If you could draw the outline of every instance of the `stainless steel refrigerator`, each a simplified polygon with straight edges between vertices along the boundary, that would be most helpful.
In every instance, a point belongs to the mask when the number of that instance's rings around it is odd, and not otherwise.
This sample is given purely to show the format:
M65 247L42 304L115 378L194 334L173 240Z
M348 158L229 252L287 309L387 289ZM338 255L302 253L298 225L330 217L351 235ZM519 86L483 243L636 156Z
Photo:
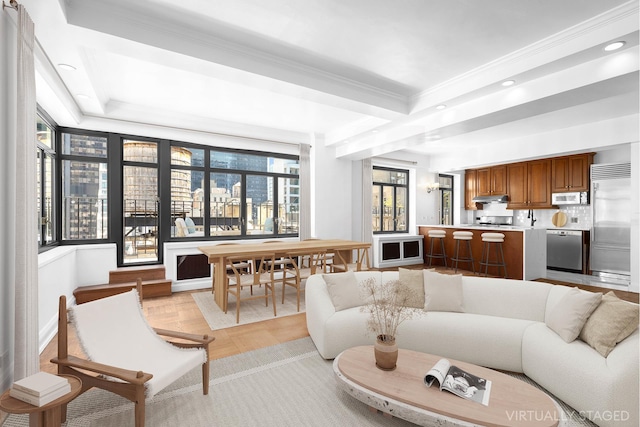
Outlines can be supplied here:
M624 283L630 282L630 244L631 208L630 204L631 192L631 163L617 163L615 164L595 164L591 166L591 200L592 222L590 249L590 267L594 275L620 280Z

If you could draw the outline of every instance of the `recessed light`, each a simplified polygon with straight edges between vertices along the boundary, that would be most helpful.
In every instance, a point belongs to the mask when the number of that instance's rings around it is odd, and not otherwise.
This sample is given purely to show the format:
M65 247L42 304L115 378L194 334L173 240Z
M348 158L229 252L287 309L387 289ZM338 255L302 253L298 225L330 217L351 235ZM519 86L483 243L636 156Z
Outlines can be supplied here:
M502 86L507 87L512 85L515 84L515 80L507 80L503 82L502 81Z
M446 108L446 105L445 104L441 104L437 106L436 107L437 110L441 110Z
M60 63L62 64L58 64L58 67L64 70L73 71L74 71L77 69L73 66L68 64Z
M617 41L612 43L611 43L606 46L605 46L604 50L607 51L613 51L619 49L625 45L627 43L623 41Z

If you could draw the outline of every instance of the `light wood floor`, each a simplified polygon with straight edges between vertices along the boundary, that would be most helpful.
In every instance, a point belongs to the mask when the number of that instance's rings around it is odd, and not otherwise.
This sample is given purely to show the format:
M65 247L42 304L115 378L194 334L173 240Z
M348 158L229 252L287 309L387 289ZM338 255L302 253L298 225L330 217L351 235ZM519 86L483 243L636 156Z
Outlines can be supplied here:
M169 297L157 297L144 300L143 305L145 314L150 324L155 327L193 333L209 334L217 338L210 346L211 359L217 359L309 336L306 326L306 318L304 313L215 331L210 329L191 295L198 290L190 292L178 292ZM57 337L53 338L40 356L41 371L56 373L56 366L50 362L51 358L55 357L57 352ZM83 354L73 330L70 327L69 345L70 353L79 356ZM634 293L615 291L619 297L638 303L638 294ZM575 285L563 282L556 282L564 285L577 286L586 290L605 293L610 290L591 286ZM7 415L0 411L0 424ZM438 271L453 274L452 270L443 270L437 267ZM423 268L422 264L408 267L411 268ZM461 270L459 273L471 275L473 273ZM553 283L551 280L543 280Z
M213 331L212 332L190 294L198 291L174 293L172 296L151 298L143 300L143 309L150 324L154 327L191 333L208 334L217 338L211 345L210 352L211 359L217 359L309 336L306 326L306 317L304 313L270 320ZM57 337L55 337L44 350L40 358L41 370L56 373L56 367L49 360L57 355ZM83 354L72 328L70 328L69 345L70 353L77 355ZM615 291L619 297L638 303L638 294L627 292ZM578 285L562 282L556 282L564 285L577 286L590 291L607 293L609 289L597 288L592 286ZM453 274L453 270L439 267L438 271L445 273ZM459 270L459 273L472 275L470 271ZM423 265L408 266L408 268L423 268ZM553 284L554 281L542 279Z

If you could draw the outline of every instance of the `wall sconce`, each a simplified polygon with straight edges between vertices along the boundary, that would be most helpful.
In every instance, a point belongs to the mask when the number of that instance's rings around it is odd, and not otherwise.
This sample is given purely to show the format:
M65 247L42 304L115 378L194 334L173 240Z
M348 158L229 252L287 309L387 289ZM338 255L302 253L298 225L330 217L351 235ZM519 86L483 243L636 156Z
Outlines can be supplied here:
M439 189L439 183L435 182L437 183L433 183L427 184L426 191L427 189L427 193L430 193L435 190Z

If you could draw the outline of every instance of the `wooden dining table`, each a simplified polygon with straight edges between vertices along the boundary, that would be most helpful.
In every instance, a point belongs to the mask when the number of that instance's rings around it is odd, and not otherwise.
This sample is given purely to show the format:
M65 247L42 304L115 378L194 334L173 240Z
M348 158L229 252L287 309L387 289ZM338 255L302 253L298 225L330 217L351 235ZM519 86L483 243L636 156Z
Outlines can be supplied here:
M306 250L313 251L324 251L334 253L338 263L346 265L355 259L357 263L357 269L370 268L368 264L368 256L362 256L371 248L371 243L338 239L313 239L302 241L275 241L256 243L222 244L197 247L200 251L208 257L208 262L214 266L214 274L212 278L213 293L216 304L224 311L227 307L227 294L225 286L215 286L215 283L222 284L226 283L227 261L230 257L246 256L248 259L273 254L277 257L283 256L290 252L297 252ZM367 264L363 267L362 262Z

